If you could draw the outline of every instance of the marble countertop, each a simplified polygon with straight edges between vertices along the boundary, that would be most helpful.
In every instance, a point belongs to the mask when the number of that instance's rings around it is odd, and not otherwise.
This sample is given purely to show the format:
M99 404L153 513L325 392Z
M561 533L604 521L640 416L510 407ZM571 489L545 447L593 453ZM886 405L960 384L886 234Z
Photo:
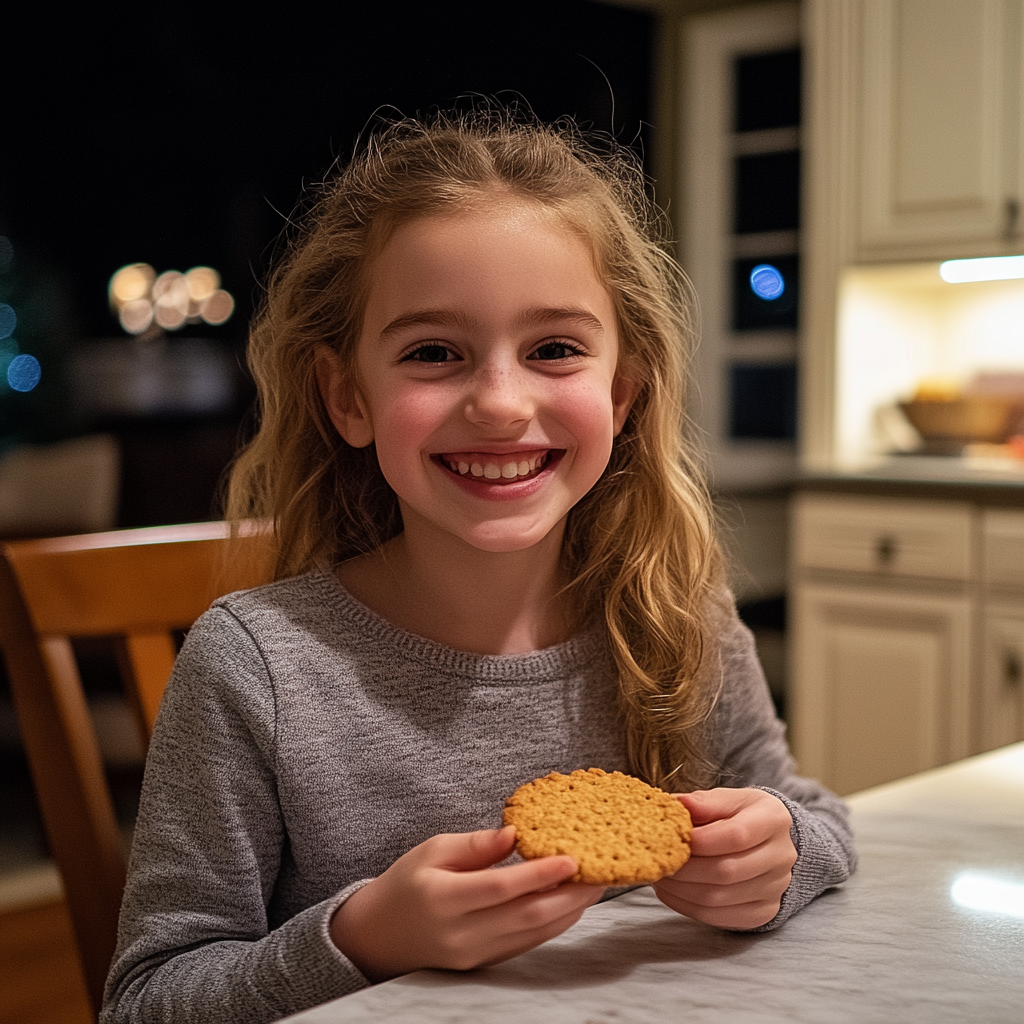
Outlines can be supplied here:
M658 1024L682 1019L690 1024L801 1023L814 1024L1020 1024L1024 1019L1024 743L850 797L861 865L849 883L821 897L775 933L753 935L720 932L681 917L661 905L646 887L589 909L579 923L563 935L503 965L466 973L423 970L288 1018L291 1024L350 1024L354 1022L437 1024Z

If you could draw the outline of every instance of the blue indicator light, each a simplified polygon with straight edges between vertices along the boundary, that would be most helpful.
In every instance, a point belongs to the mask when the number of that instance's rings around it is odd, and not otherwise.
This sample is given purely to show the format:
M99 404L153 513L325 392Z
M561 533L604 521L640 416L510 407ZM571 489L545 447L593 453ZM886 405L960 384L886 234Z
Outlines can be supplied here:
M13 390L21 392L29 392L37 386L41 378L41 367L39 361L33 356L26 354L14 356L7 368L7 382Z
M0 303L0 339L8 338L13 334L17 323L17 316L15 310L9 305L5 303Z
M753 268L750 274L750 284L753 291L758 297L767 301L771 301L780 298L785 289L785 282L783 276L777 268L769 264L759 264Z

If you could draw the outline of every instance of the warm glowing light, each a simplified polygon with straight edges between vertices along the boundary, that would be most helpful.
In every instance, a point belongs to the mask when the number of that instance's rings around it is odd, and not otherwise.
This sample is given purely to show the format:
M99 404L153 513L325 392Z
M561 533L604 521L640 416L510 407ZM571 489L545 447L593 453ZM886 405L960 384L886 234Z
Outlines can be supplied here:
M186 320L187 312L172 304L159 301L153 306L153 318L159 327L169 330L174 330L182 326Z
M201 303L208 299L220 286L220 275L213 268L202 266L192 267L185 275L190 297L194 302Z
M940 264L939 271L941 278L948 283L963 283L1024 278L1024 255L1013 256L950 260Z
M1024 883L1010 881L975 872L967 872L960 875L955 879L951 888L951 896L954 902L966 908L1020 918L1024 918Z
M112 275L109 285L109 294L111 305L114 309L119 309L127 303L136 300L142 299L148 295L155 278L155 272L152 267L144 263L137 263L124 266Z
M234 299L227 291L217 290L209 297L203 305L201 314L204 321L209 324L214 326L222 324L230 318L234 310Z
M22 354L14 357L8 365L6 374L8 383L13 390L20 392L29 392L37 386L41 378L41 367L39 361L33 356L26 354Z
M154 311L152 303L147 298L139 298L125 303L119 312L119 320L124 330L131 334L141 334L149 328L154 318Z
M111 278L109 288L110 303L124 330L131 334L142 334L154 325L165 330L177 330L187 323L197 324L204 321L214 327L230 319L234 309L234 298L220 287L220 274L209 266L195 266L184 274L173 269L157 275L150 265L141 262L123 266Z

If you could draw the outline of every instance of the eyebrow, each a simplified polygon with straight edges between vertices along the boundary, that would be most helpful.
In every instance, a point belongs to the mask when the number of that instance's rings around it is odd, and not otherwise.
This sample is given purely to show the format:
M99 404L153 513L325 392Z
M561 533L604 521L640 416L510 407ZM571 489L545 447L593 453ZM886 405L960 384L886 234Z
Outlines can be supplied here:
M603 333L606 327L594 314L582 307L539 307L526 310L514 318L513 324L517 328L561 322L568 322ZM460 311L449 309L426 309L399 316L384 327L379 335L383 338L413 327L453 327L466 330L470 328L470 321Z

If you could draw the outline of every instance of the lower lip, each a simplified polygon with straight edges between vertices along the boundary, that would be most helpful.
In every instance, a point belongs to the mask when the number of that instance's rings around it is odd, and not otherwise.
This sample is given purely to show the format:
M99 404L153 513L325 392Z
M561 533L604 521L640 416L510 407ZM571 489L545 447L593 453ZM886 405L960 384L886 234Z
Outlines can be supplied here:
M565 455L564 451L556 452L552 451L542 469L534 476L522 481L503 483L493 483L484 477L475 477L469 474L463 475L451 470L437 455L431 459L439 466L442 472L465 491L473 496L486 500L510 500L528 497L543 486L546 478Z

